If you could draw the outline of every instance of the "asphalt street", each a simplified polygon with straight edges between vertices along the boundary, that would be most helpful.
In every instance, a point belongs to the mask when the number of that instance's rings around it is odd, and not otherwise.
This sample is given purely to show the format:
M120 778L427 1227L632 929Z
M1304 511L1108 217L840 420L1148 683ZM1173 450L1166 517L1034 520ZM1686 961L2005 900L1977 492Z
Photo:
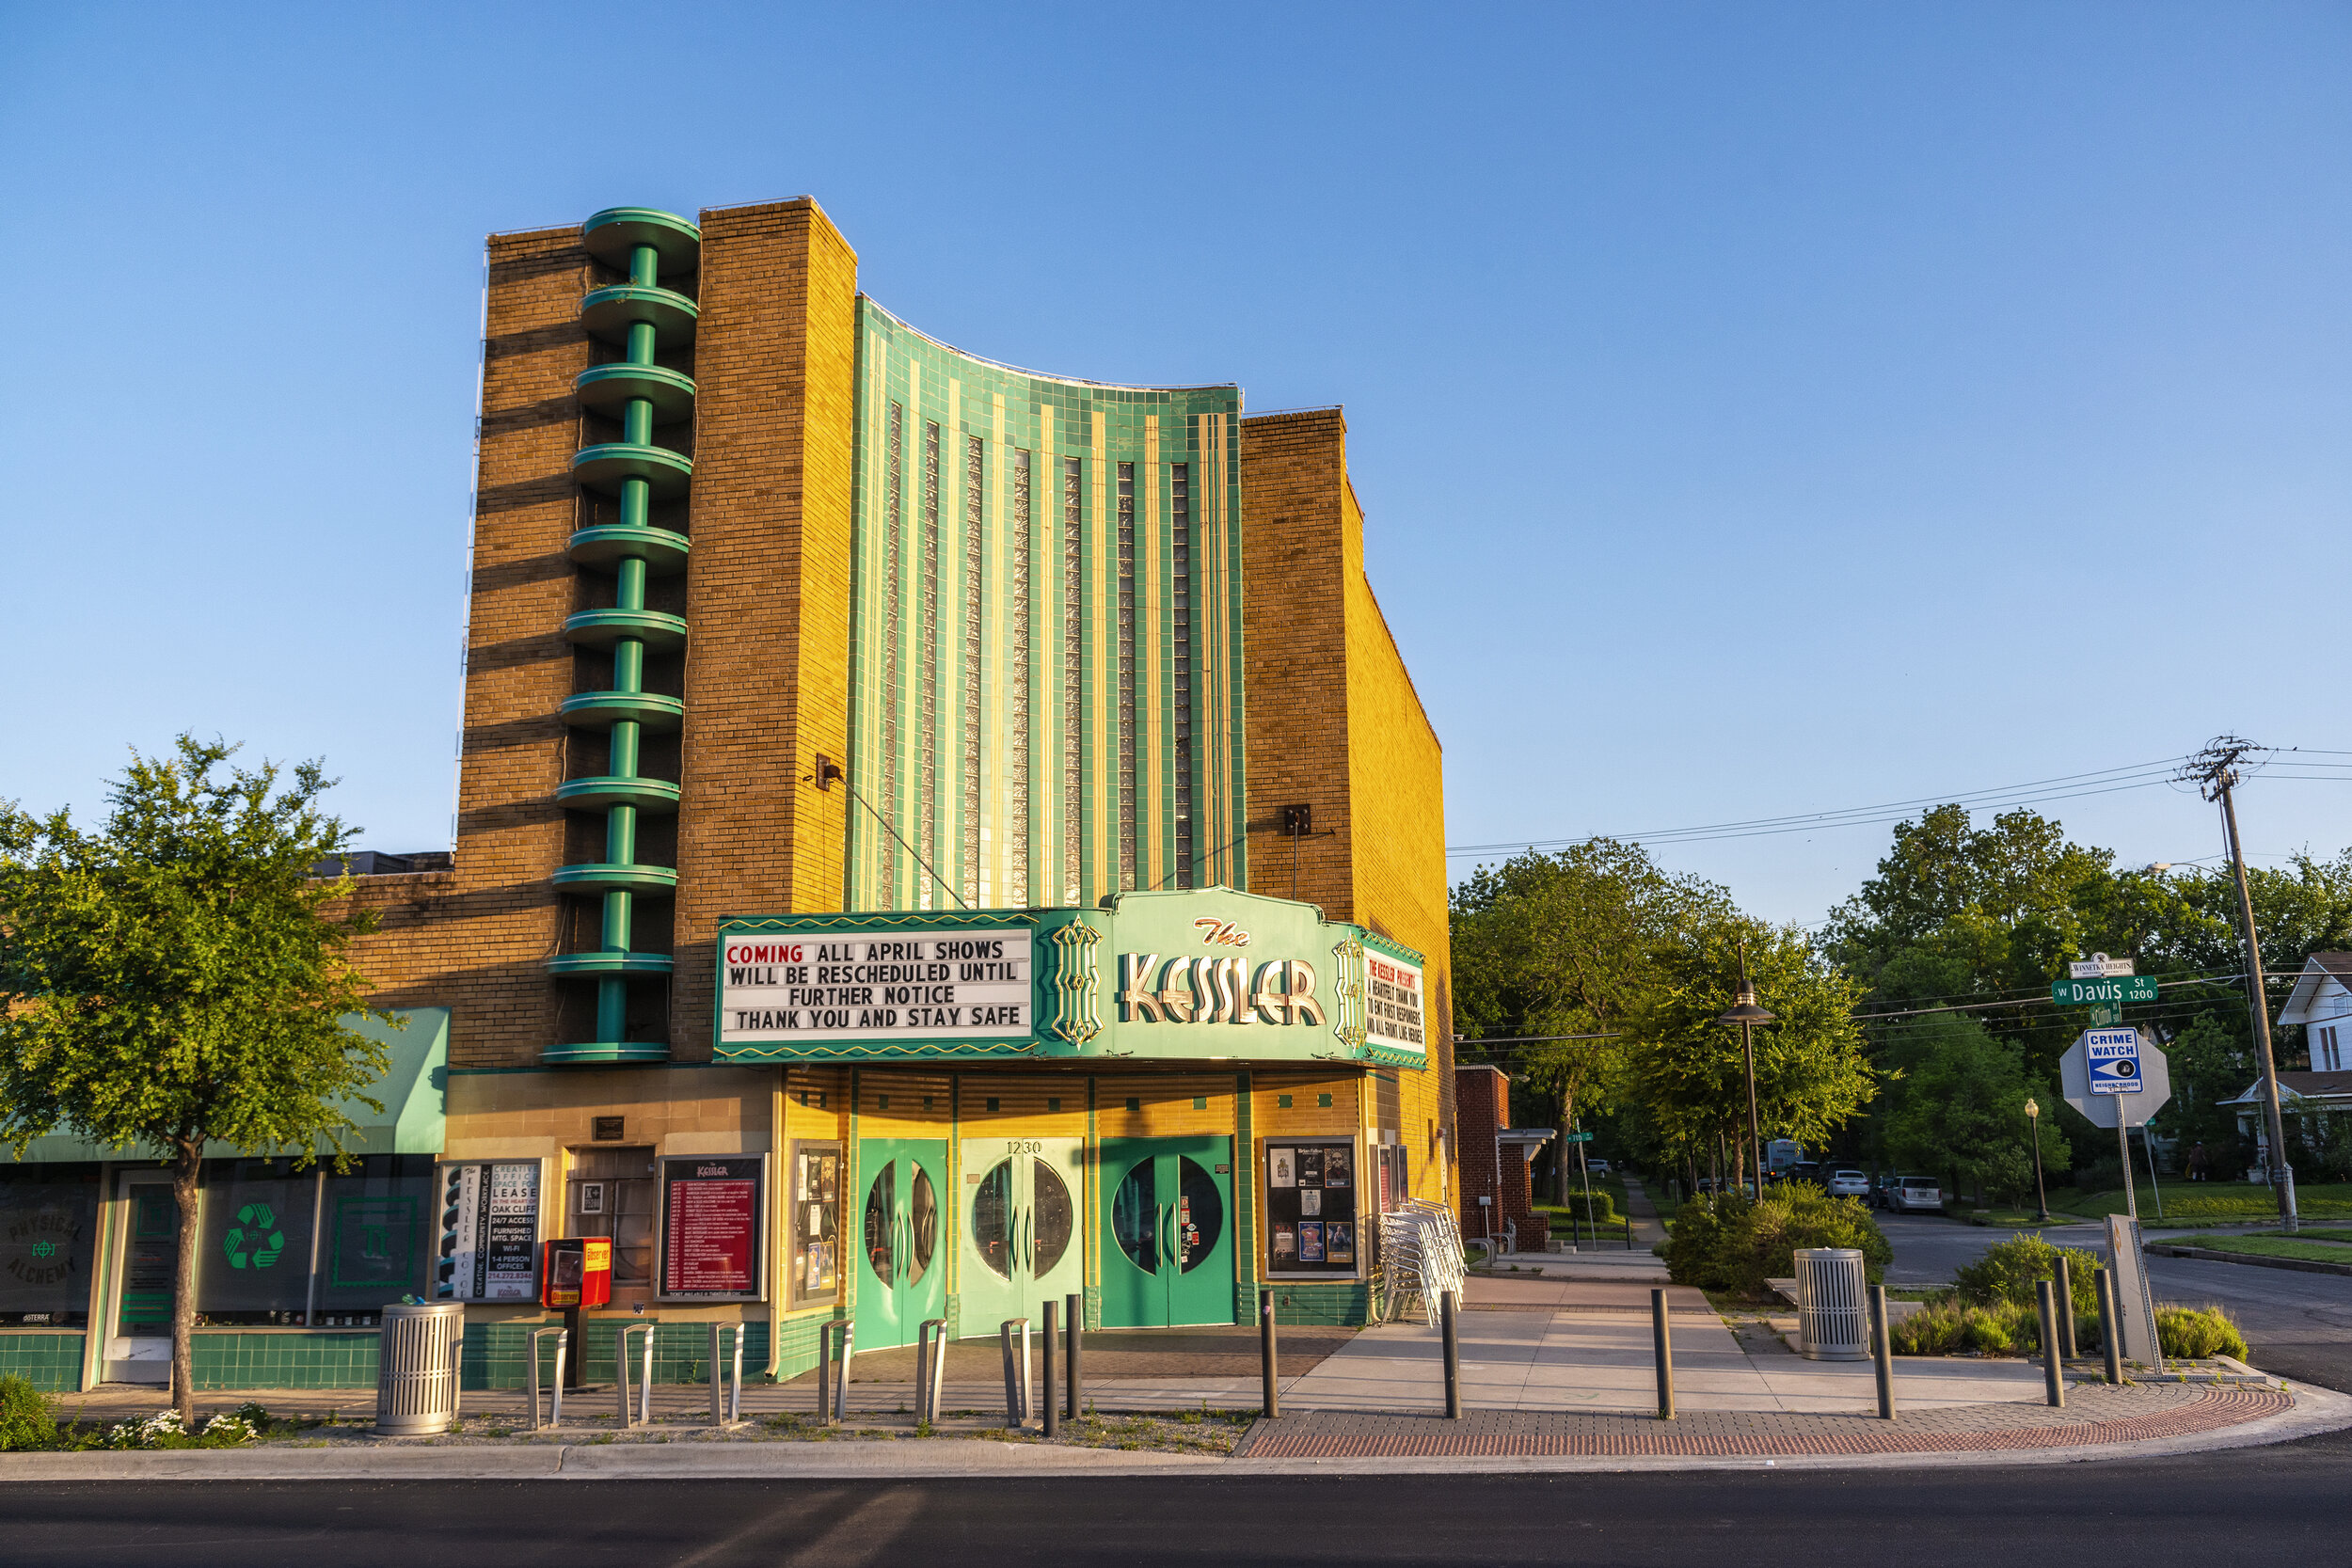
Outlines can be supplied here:
M2340 1433L2279 1447L2153 1460L1959 1470L1775 1473L1768 1469L1642 1474L991 1479L887 1481L585 1481L9 1486L0 1497L10 1564L384 1568L593 1568L607 1563L634 1568L820 1568L953 1563L1085 1565L1375 1563L1648 1565L1731 1562L1979 1566L2024 1553L2038 1560L2104 1560L2120 1553L2137 1568L2206 1568L2246 1558L2254 1527L2265 1559L2323 1564L2352 1559L2341 1521L2351 1496L2352 1439Z
M2248 1338L2254 1365L2284 1376L2352 1393L2352 1276L2316 1275L2226 1262L2151 1257L2145 1260L2160 1304L2225 1307ZM1880 1221L1895 1250L1886 1282L1897 1285L1949 1285L1956 1270L2010 1233L1941 1218L1883 1215ZM2052 1243L2099 1252L2106 1244L2103 1226L2052 1227L2042 1232ZM2151 1227L2151 1237L2173 1235L2193 1243L2217 1235L2212 1230L2170 1232Z

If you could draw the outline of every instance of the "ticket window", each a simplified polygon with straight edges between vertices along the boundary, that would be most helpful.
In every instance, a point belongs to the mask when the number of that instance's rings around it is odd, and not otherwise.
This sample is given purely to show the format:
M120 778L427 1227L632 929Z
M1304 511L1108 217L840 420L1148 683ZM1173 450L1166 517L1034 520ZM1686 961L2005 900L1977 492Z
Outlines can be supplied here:
M631 1291L649 1294L654 1285L654 1233L658 1194L652 1148L604 1148L574 1150L567 1181L566 1233L572 1237L607 1237L612 1242L612 1290L616 1305Z

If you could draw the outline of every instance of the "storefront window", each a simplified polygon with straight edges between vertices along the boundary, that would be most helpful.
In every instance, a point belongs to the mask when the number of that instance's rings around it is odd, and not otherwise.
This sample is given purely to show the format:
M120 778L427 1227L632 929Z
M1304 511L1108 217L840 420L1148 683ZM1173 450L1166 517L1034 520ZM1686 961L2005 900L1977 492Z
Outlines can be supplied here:
M575 1237L610 1237L612 1242L612 1286L616 1292L630 1289L650 1289L654 1281L654 1228L657 1190L651 1148L576 1149L568 1182L568 1235Z
M379 1309L406 1296L426 1297L426 1255L435 1164L430 1155L373 1155L363 1157L342 1174L328 1170L325 1178L324 1226L320 1249L318 1304L312 1326L374 1326Z
M198 1309L200 1321L219 1324L299 1324L308 1309L318 1182L316 1168L295 1171L290 1159L208 1161L199 1232Z
M99 1192L99 1167L96 1164L19 1164L0 1169L0 1325L78 1325L87 1324Z

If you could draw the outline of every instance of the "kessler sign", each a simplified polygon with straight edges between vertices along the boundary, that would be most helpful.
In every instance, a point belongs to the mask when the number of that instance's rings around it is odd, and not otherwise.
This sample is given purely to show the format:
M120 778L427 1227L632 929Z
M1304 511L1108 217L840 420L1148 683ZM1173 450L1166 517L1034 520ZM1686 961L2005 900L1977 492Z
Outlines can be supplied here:
M1352 924L1326 921L1314 906L1211 888L1207 891L1122 894L1093 909L743 917L720 922L715 1051L734 1061L911 1056L1136 1056L1202 1059L1366 1059L1420 1067L1427 1056L1422 956Z

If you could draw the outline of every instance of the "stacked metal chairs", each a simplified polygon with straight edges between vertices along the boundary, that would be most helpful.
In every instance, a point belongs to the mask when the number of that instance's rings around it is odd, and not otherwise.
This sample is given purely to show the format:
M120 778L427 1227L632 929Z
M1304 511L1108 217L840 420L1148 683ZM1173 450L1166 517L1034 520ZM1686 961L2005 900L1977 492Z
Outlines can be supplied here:
M1407 1300L1419 1299L1425 1323L1434 1327L1438 1324L1442 1296L1448 1291L1459 1292L1464 1285L1464 1252L1459 1229L1451 1209L1441 1204L1414 1200L1381 1217L1382 1274L1381 1318L1392 1322L1406 1312Z

